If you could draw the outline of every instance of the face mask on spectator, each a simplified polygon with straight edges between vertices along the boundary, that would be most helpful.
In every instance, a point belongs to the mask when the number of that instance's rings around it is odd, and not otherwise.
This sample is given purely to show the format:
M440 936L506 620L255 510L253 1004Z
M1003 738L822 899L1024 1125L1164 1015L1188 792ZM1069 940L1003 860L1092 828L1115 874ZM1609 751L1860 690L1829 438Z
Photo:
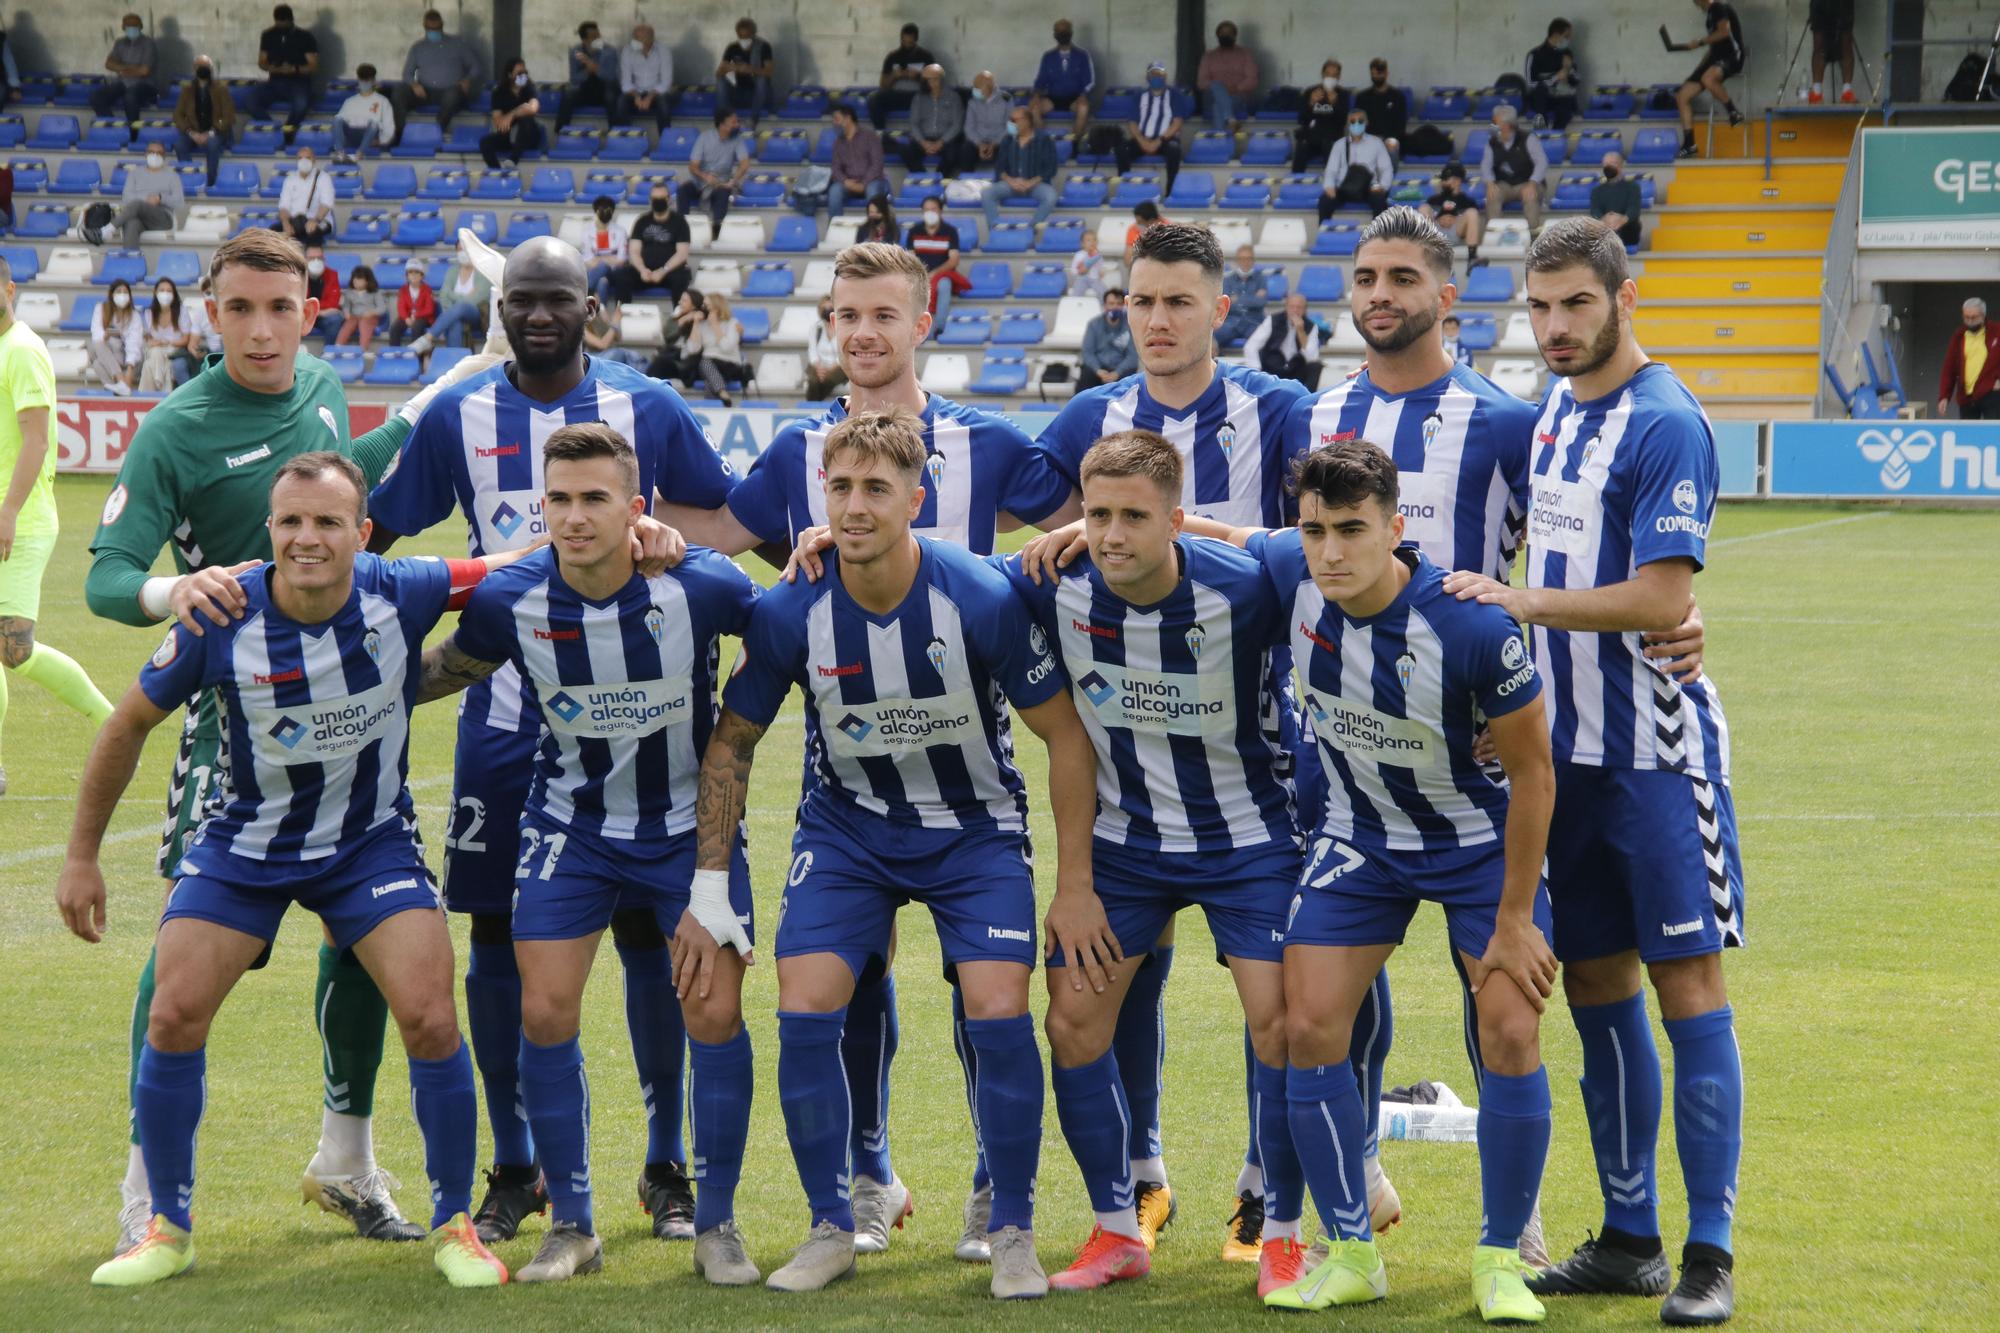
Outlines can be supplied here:
M1608 164L1603 166L1603 175L1608 179L1615 179L1620 175L1619 168L1615 165Z
M529 81L529 76L524 72L515 74L513 80L515 87L523 87L527 85Z
M157 304L170 305L174 299L176 293L173 288L163 286L157 289L155 295Z
M131 297L129 292L121 291L113 294L111 299L114 306L121 309L128 307L131 303Z
M443 39L443 32L439 29L427 29L425 31L425 40L429 42L441 42Z
M1359 121L1350 121L1347 127L1348 134L1353 137L1360 137L1366 132L1366 123Z
M986 91L975 86L971 91L971 96L974 101L982 101L986 100Z
M131 39L139 39L143 34L143 28L135 25L129 25L124 27L123 31L126 38Z
M307 262L308 273L315 278L323 276L325 269L325 264L323 260L315 258Z
M1217 39L1218 45L1224 48L1234 47L1236 40L1236 33L1219 33Z
M604 223L608 223L612 220L615 210L610 207L607 207L596 210L596 216L599 221Z
M1164 76L1160 75L1149 75L1147 81L1148 87L1153 90L1158 90L1163 89L1166 85L1166 80Z
M1105 315L1108 321L1115 325L1123 322L1125 317L1125 310L1121 307L1114 307L1106 310Z
M667 196L651 196L650 201L650 208L654 214L663 216L669 211L670 201Z
M196 71L196 78L203 82L208 82L212 80L213 76L213 70L209 67L205 65L200 67Z
M1569 45L1568 38L1559 38L1551 41L1550 45L1552 49L1559 52L1567 49Z
M162 154L155 152L149 152L146 157L146 164L149 168L157 170L164 165L165 159Z
M941 213L933 209L925 209L922 214L924 222L929 226L936 227L941 221Z
M310 157L300 157L298 161L298 170L301 175L311 175L315 168L315 160Z
M357 84L357 92L364 96L372 94L375 91L376 85L374 81L362 81Z
M1336 91L1338 85L1338 79L1332 76L1323 76L1320 82L1323 89L1328 92Z

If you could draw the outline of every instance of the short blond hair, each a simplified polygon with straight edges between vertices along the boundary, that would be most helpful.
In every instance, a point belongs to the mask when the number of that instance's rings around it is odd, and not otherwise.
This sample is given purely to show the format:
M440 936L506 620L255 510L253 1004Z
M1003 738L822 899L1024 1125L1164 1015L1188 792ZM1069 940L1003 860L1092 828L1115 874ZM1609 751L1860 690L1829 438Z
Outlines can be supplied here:
M308 273L304 251L297 241L276 231L263 228L251 228L222 243L213 253L207 272L212 290L224 269L234 264L260 271L289 273L297 278L303 288L307 286Z
M1151 431L1134 429L1118 432L1103 437L1090 447L1082 459L1079 470L1079 485L1087 485L1095 477L1143 477L1152 481L1172 503L1179 503L1184 483L1184 465L1176 448L1161 435Z
M880 460L886 462L913 486L919 483L926 459L921 418L901 407L883 411L869 411L847 417L831 430L824 441L822 457L829 463L842 452L853 455L855 461L864 465Z
M910 283L912 312L923 313L929 306L929 271L914 253L897 245L885 242L864 242L843 249L835 259L834 279L866 280L889 275L900 275Z

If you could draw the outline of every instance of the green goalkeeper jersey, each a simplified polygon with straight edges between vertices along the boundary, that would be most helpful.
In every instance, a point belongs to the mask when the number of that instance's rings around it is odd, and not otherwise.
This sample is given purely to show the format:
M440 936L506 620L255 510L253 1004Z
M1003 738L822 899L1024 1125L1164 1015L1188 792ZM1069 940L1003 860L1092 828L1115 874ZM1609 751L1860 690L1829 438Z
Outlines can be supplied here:
M270 558L268 491L278 468L291 457L317 450L333 450L354 459L372 487L395 458L411 426L398 415L358 439L350 439L344 386L325 361L300 351L293 388L278 395L246 391L229 376L220 355L209 356L201 372L145 415L124 459L91 545L93 560L84 589L93 613L138 627L154 623L139 605L138 594L161 548L171 542L175 566L180 572Z

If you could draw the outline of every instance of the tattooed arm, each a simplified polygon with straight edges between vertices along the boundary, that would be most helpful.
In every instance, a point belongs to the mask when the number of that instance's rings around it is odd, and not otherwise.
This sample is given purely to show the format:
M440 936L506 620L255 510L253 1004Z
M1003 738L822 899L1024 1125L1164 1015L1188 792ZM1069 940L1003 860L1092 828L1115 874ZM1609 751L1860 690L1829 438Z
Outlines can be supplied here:
M733 946L746 966L754 961L748 934L730 902L730 867L735 835L746 810L748 780L756 747L767 727L748 721L724 706L705 752L700 769L696 809L697 860L688 903L669 946L677 991L684 1002L693 994L706 1000L712 984L716 957L722 948Z
M468 688L493 674L502 664L473 657L459 648L456 633L424 651L416 701L420 704L444 698Z

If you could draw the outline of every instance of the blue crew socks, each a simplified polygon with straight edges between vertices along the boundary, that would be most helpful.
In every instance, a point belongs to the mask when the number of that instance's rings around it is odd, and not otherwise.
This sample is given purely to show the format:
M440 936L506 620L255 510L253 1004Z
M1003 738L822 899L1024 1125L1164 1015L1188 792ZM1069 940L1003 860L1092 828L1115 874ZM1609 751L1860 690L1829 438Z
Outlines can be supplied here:
M1302 1213L1306 1183L1300 1156L1294 1144L1290 1117L1287 1067L1256 1065L1253 1127L1262 1177L1267 1227L1291 1225L1294 1229ZM1276 1238L1268 1228L1265 1239Z
M1134 974L1116 1024L1112 1046L1132 1117L1129 1156L1136 1163L1162 1156L1160 1113L1165 1048L1163 994L1172 969L1174 950L1172 946L1154 949Z
M812 1226L828 1220L847 1232L855 1230L849 1191L850 1098L840 1053L846 1009L821 1014L778 1012L779 1055L778 1068L779 1095L791 1149L812 1214Z
M993 1203L989 1234L1010 1226L1032 1230L1034 1187L1038 1166L1044 1103L1044 1085L1041 1056L1032 1019L1026 1013L1010 1018L966 1021L968 1037L978 1051L980 1066L978 1098L980 1136L990 1164L993 1187Z
M1378 1156L1378 1136L1385 1064L1393 1043L1394 1024L1388 975L1385 967L1376 976L1358 1011L1350 1039L1349 1063L1353 1066L1362 1101L1366 1157Z
M554 1220L574 1225L585 1232L594 1234L589 1156L590 1138L590 1096L583 1056L578 1038L546 1047L534 1043L522 1035L519 1060L521 1089L541 1158Z
M470 944L470 959L465 977L467 1016L474 1058L485 1093L494 1143L493 1166L528 1169L536 1160L533 1138L520 1092L518 1063L521 1040L521 982L512 942L482 943L476 940Z
M879 980L857 984L848 1006L841 1053L851 1100L850 1152L853 1172L886 1183L892 1175L888 1145L889 1074L899 1043L899 1026L894 975L886 972Z
M1674 1052L1674 1112L1678 1150L1689 1203L1689 1242L1709 1245L1732 1253L1732 1221L1742 1137L1743 1077L1733 1027L1733 1009L1726 1007L1688 1019L1666 1019L1664 1025Z
M1539 1067L1531 1075L1511 1076L1485 1070L1478 1110L1477 1132L1482 1184L1483 1222L1479 1245L1516 1249L1538 1194L1552 1131L1551 1097L1545 1069Z
M205 1105L205 1047L182 1053L159 1052L148 1041L141 1050L135 1089L134 1112L147 1173L154 1212L187 1231L192 1229L190 1210L194 1184L196 1135Z
M1581 1039L1584 1071L1580 1084L1605 1207L1604 1226L1639 1240L1659 1237L1655 1155L1662 1104L1661 1070L1642 992L1608 1005L1571 1007L1571 1016Z
M954 982L952 992L954 1046L962 1068L964 1092L976 1144L976 1157L972 1188L975 1192L990 1188L991 1179L983 1143L979 1143L977 1094L978 1080L978 1065L977 1054L966 1031L966 1019L961 988Z
M1051 1078L1061 1130L1084 1179L1092 1207L1101 1225L1107 1216L1128 1212L1135 1204L1135 1185L1128 1152L1131 1114L1120 1079L1115 1053L1108 1051L1093 1062L1071 1069L1052 1065ZM1136 1236L1136 1219L1122 1235Z
M1311 1067L1291 1066L1287 1072L1287 1092L1293 1142L1327 1235L1341 1239L1367 1240L1372 1233L1363 1159L1362 1097L1350 1060L1336 1064Z
M624 996L629 1034L647 1118L648 1136L647 1164L685 1163L682 1130L682 1099L687 1037L671 967L668 948L617 948L624 973Z
M754 1084L752 1045L747 1028L728 1041L715 1045L691 1039L690 1115L693 1146L692 1177L697 1183L694 1225L698 1236L733 1217L734 1196L741 1174L748 1134Z
M463 1038L450 1056L432 1060L408 1057L413 1109L424 1145L425 1167L434 1205L430 1226L434 1230L461 1212L470 1212L478 1149L478 1110L471 1059Z
M1244 1158L1245 1168L1259 1164L1258 1136L1259 1132L1257 1070L1259 1066L1247 1020L1243 1026L1243 1047L1245 1104L1247 1112L1248 1138Z

